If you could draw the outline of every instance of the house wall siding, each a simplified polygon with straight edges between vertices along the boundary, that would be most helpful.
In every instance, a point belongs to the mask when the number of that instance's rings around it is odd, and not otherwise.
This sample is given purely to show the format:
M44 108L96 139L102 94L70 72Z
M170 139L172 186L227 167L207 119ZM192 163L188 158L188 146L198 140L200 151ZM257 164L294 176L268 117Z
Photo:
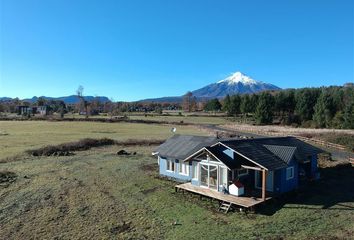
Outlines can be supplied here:
M199 183L198 179L192 179L191 182L191 184L196 186L200 186L200 181Z
M311 158L311 177L315 177L318 171L317 163L318 165L317 155L313 155Z
M294 158L287 167L294 167L294 177L291 179L286 180L286 169L288 168L285 168L278 170L280 173L280 185L277 185L280 187L279 190L280 193L283 193L291 191L297 188L298 186L298 164L296 160Z
M280 169L274 171L273 180L273 191L276 193L283 193L291 191L298 188L299 180L299 165L295 158L290 161L288 168L289 167L294 167L294 178L287 180L286 177L286 168ZM161 175L172 178L178 181L185 182L190 181L193 185L200 186L200 182L196 179L192 179L193 171L193 167L191 163L189 163L189 175L184 175L179 173L180 167L180 160L173 160L175 163L175 172L167 171L167 161L164 157L159 157L159 171ZM240 177L241 182L244 182L247 186L251 187L255 187L254 176L254 171L249 171L249 175ZM318 171L317 162L317 155L313 155L311 159L310 168L311 174L314 178ZM225 151L225 154L229 154L229 153Z
M282 173L283 169L279 169L281 170L275 170L274 173L274 192L276 193L280 193L282 190Z
M179 181L190 181L192 178L192 167L193 166L189 165L189 175L184 175L179 173L180 167L180 161L176 160L171 160L175 162L175 171L173 172L167 170L167 162L168 160L162 157L160 157L159 160L159 170L160 174L168 177L173 178Z

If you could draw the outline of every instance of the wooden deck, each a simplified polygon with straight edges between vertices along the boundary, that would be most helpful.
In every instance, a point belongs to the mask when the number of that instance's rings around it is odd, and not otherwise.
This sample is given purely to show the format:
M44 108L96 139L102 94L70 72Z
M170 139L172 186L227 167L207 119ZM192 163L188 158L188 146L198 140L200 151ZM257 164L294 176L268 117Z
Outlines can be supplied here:
M249 208L264 202L261 198L256 198L241 196L236 196L219 192L205 188L193 185L190 183L183 183L185 184L175 185L176 191L179 189L195 193L213 198L219 200L232 203L233 204L244 207ZM272 198L271 197L267 197L265 201L266 201Z

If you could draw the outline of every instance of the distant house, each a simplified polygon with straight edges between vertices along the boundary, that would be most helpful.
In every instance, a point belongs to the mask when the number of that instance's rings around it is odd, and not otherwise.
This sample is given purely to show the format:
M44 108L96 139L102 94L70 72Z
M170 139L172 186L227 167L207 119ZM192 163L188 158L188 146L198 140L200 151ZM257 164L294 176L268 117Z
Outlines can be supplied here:
M36 108L33 108L29 106L23 105L19 105L21 106L17 106L17 114L20 115L31 115L36 112Z
M37 114L44 115L48 115L49 111L49 107L47 106L36 106L32 107L24 105L20 105L22 106L17 106L17 111L18 115L33 115L39 113Z
M44 105L45 106L38 106L37 109L37 113L41 115L48 115L49 110L48 106Z
M221 201L246 207L252 207L266 200L275 195L285 193L298 188L302 180L318 178L317 157L321 150L293 137L277 137L253 139L219 139L211 137L175 135L157 148L154 154L158 156L159 170L161 175L169 177L185 184L177 185L175 189L182 189L215 198Z

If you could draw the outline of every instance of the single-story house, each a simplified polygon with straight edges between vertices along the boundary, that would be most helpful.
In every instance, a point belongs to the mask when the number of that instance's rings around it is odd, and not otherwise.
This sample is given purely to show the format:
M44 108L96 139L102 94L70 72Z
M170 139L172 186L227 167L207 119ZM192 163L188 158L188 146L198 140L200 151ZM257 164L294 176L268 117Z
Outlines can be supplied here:
M45 116L43 115L48 115L49 111L47 110L49 110L48 106L44 105L45 106L39 106L37 107L37 111L39 114Z
M24 105L19 105L21 106L17 106L17 114L20 115L30 115L34 114L37 110L37 108L36 107L32 107Z
M45 105L46 106L34 106L32 107L24 105L19 105L21 106L17 106L17 111L18 115L33 115L39 113L37 114L44 115L48 115L49 111L49 107Z
M318 178L317 157L321 150L294 137L273 137L249 139L218 139L214 137L174 135L157 148L153 154L158 156L159 169L160 175L166 176L180 182L189 182L189 188L196 192L198 189L207 190L229 194L231 184L233 189L244 188L244 191L235 191L251 197L255 193L261 193L262 199L266 201L266 195L271 196L291 191L299 187L301 180L312 179Z

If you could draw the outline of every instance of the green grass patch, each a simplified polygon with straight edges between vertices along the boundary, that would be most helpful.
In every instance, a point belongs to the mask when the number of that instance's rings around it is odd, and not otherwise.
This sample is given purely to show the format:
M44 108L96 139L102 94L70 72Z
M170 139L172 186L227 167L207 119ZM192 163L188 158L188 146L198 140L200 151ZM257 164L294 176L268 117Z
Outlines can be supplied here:
M89 122L63 122L35 121L0 121L0 132L6 132L8 135L0 135L0 151L1 153L0 160L23 152L29 149L35 149L49 145L55 145L67 142L71 142L86 138L109 138L115 140L138 139L165 139L172 136L171 129L174 125L148 124L126 123L111 123ZM206 134L191 126L175 126L178 134L188 134L201 135Z
M17 180L6 188L0 189L0 236L5 239L28 238L50 239L54 238L89 239L309 239L338 238L347 239L352 237L354 232L354 202L354 192L349 190L354 184L352 169L346 165L322 169L322 180L313 182L299 192L284 199L279 199L258 208L256 214L231 212L225 215L216 211L218 203L206 198L200 200L198 195L175 193L173 188L176 183L159 177L156 158L151 157L152 148L139 146L125 147L126 151L137 152L137 155L116 156L120 146L109 146L78 152L75 156L55 157L33 157L25 161L18 161L0 164L2 168L17 174Z

